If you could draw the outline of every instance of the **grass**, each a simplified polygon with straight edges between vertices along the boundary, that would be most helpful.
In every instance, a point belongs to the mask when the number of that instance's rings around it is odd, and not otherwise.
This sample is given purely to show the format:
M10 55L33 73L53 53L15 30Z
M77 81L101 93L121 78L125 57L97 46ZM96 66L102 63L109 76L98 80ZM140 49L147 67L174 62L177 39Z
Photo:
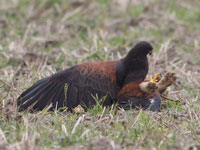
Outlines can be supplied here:
M109 147L113 141L119 146L124 149L200 149L200 75L200 33L199 29L200 21L200 3L195 0L190 1L184 0L166 1L153 0L145 1L139 1L133 0L129 3L128 0L121 1L93 0L80 1L50 0L39 1L23 0L10 1L8 0L0 0L0 58L0 148L9 149L57 149L90 149L94 139L105 138L109 144L97 142L94 147L101 145ZM177 83L169 89L171 99L177 99L182 101L178 103L174 102L162 101L162 112L152 112L140 110L133 110L125 111L119 110L115 114L113 108L104 108L99 105L89 109L87 113L79 114L58 111L49 113L45 111L31 114L26 112L22 113L17 113L16 100L20 93L41 78L60 70L85 61L98 61L119 59L126 54L131 47L139 40L148 40L153 44L155 52L153 58L149 58L150 64L150 68L149 75L154 75L158 72L173 71L178 75Z

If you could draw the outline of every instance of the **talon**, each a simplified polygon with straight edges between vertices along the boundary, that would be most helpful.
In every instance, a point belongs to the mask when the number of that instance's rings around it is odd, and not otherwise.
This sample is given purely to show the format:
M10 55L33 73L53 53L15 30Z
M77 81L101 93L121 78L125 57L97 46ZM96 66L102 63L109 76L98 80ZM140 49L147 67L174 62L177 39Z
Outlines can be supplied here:
M160 73L157 73L155 77L154 78L151 74L150 78L150 82L158 82L160 77Z

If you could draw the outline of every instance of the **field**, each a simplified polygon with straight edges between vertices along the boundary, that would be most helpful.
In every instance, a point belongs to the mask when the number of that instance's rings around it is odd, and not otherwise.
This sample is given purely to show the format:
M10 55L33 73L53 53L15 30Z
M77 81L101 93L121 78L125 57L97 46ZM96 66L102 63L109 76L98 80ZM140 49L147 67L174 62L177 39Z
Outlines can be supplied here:
M0 149L14 149L23 150L46 149L98 149L127 149L161 149L200 150L200 2L196 0L110 0L11 0L1 0L0 3ZM98 105L90 109L85 114L78 114L66 112L47 112L46 110L37 113L17 112L16 100L20 93L38 80L62 69L87 61L97 61L116 60L125 56L131 47L140 40L146 40L153 44L154 49L154 53L153 57L149 57L150 67L149 75L156 75L158 72L163 73L167 71L172 71L176 73L178 77L176 84L169 88L170 98L172 101L166 100L162 102L162 108L161 112L154 112L139 110L132 110L126 111L120 110L113 114L113 108L104 108Z

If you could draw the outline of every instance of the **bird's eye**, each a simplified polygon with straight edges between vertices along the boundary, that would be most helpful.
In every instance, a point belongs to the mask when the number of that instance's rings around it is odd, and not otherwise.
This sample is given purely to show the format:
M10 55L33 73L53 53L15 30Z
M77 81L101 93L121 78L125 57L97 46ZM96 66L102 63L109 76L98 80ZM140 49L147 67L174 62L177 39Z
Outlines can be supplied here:
M152 49L150 52L149 50L149 55L152 55L153 53Z

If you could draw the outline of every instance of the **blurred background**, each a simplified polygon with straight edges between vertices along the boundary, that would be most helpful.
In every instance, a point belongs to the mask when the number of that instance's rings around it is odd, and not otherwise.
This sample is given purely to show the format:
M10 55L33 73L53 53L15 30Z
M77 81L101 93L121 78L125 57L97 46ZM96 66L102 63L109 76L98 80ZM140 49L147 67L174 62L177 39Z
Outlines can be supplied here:
M69 66L85 61L94 60L109 60L123 56L135 43L141 40L146 40L152 43L156 52L160 52L163 46L167 47L167 57L172 62L176 56L176 61L183 61L187 63L186 68L193 70L192 66L199 63L200 29L199 31L200 19L200 5L198 0L176 0L172 1L164 0L143 0L139 1L135 0L78 0L29 0L0 0L0 43L1 57L0 61L1 67L14 66L19 66L19 61L14 59L23 58L30 52L37 56L43 54L49 57L48 64L57 68ZM200 71L200 67L195 67L194 71Z
M199 139L200 127L199 129L200 84L200 0L97 0L0 0L0 101L2 105L10 102L15 109L15 101L18 95L26 88L39 79L62 69L87 61L104 61L120 59L127 53L134 44L141 40L149 41L154 46L154 56L149 58L150 66L149 75L154 75L158 72L172 71L177 73L178 79L176 85L170 88L171 98L182 100L183 104L173 104L169 103L165 109L166 113L169 109L181 118L178 122L172 122L181 126L177 129L183 129L184 132L177 133L183 140L173 139L180 149L184 148L184 143L196 143ZM168 145L172 144L159 134L158 139L163 139ZM7 112L7 108L1 107L2 112ZM176 128L171 128L172 133L175 133ZM4 128L4 131L9 132L12 130ZM192 124L192 128L187 127L188 124ZM181 121L185 119L187 125ZM176 111L181 112L179 116ZM14 139L10 143L18 140ZM187 115L190 111L190 116ZM4 124L9 123L5 121Z

